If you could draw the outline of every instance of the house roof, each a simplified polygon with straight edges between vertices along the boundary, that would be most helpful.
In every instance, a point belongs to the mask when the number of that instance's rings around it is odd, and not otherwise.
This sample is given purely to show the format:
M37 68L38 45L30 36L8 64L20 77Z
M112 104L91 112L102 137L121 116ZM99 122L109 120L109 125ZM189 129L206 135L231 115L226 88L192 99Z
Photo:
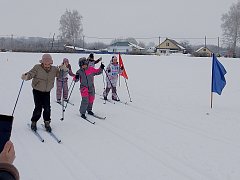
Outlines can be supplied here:
M120 42L116 42L110 45L111 46L129 46L129 42L125 41L118 41Z
M137 45L127 41L118 41L120 42L116 42L110 45L111 46L128 46L133 47L137 49L143 50L145 49Z
M169 41L177 46L179 49L183 50L187 49L185 48L179 44L179 43L174 40L167 38L162 42L162 43L157 46L159 46L164 43L164 42L168 40Z
M207 51L213 52L211 50L206 47L201 47L195 51L198 52L204 49L209 50Z
M187 49L185 48L179 44L179 43L174 40L166 38L168 39L165 39L170 41L181 49L183 50Z

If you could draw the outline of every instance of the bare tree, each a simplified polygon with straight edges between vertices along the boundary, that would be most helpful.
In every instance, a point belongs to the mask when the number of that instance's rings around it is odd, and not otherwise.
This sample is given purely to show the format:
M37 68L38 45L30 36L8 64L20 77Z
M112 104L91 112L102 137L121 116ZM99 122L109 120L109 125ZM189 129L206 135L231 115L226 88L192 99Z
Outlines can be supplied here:
M146 48L146 46L144 42L140 41L138 44L138 46L143 47L141 48Z
M69 43L73 43L74 46L74 44L77 39L81 37L83 30L82 19L83 17L79 14L77 10L69 11L71 10L66 10L64 14L61 16L60 21L60 26L59 30L60 32L60 36L64 39Z
M181 41L179 44L185 48L186 48L186 52L184 53L187 53L192 54L194 50L193 49L193 48L189 41L185 40L186 41Z
M240 1L239 1L235 4L234 2L230 8L228 12L222 15L222 22L223 22L221 26L223 31L223 37L224 37L223 41L226 46L233 52L233 56L236 57L236 50L237 44L239 40L240 36Z

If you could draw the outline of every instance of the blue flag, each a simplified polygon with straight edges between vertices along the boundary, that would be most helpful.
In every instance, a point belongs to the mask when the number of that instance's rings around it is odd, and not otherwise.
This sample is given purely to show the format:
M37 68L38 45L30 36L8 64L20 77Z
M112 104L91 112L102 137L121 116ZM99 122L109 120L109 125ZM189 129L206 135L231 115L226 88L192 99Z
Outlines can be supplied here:
M227 72L224 67L218 60L213 53L212 69L212 92L215 92L219 94L220 96L221 94L221 93L226 84L226 81L224 76Z

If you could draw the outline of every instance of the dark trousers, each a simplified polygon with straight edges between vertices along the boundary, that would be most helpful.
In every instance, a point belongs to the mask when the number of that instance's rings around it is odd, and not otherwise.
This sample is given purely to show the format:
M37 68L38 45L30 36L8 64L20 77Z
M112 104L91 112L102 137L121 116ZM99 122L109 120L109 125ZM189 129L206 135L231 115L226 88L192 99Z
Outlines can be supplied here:
M33 95L35 106L31 120L36 122L40 119L42 111L43 108L43 117L44 121L50 121L51 110L50 101L50 92L43 92L33 89Z

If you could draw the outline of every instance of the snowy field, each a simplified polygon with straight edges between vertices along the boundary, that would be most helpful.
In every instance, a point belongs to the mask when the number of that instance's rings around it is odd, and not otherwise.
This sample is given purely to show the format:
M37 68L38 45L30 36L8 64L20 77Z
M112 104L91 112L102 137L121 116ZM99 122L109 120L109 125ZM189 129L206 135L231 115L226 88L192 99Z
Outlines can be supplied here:
M118 103L114 104L109 103L104 104L99 95L104 91L103 75L95 76L96 96L93 112L103 116L107 116L107 120L100 120L89 117L92 121L96 121L95 126L79 117L79 107L81 99L79 91L79 83L76 84L70 99L74 106L68 105L62 122L62 107L55 102L55 87L51 93L52 121L53 132L63 141L59 144L41 128L42 118L38 123L39 132L45 140L44 144L30 131L27 125L30 121L34 105L32 94L31 81L24 82L14 116L13 132L11 138L16 148L16 159L14 163L19 170L22 180L135 180L240 180L240 67L240 59L230 59L218 58L227 71L226 78L227 84L220 96L214 93L213 100L213 110L210 107L211 67L211 58L197 58L177 55L167 56L133 56L121 55L129 77L128 85L132 102L130 103L125 81L121 78L118 94L121 100L129 103L126 105ZM21 74L30 70L39 60L42 54L22 53L12 53L0 53L0 84L1 114L11 114L22 82ZM64 57L68 57L75 73L78 68L78 58L87 55L83 54L52 54L55 65L59 65ZM102 55L105 66L109 63L112 55ZM95 55L96 59L101 55Z

